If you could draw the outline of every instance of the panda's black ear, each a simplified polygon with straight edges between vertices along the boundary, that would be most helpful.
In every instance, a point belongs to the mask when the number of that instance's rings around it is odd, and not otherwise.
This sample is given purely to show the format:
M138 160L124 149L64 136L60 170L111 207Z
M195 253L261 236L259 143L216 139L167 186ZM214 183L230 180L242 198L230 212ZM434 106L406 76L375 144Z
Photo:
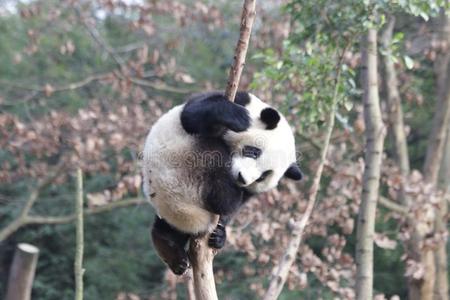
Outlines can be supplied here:
M303 175L299 167L296 163L292 163L289 167L284 174L285 177L295 180L301 180L303 177Z
M266 125L266 129L270 130L276 128L277 125L280 120L280 116L278 112L275 109L268 107L261 111L260 117L262 122L264 122Z

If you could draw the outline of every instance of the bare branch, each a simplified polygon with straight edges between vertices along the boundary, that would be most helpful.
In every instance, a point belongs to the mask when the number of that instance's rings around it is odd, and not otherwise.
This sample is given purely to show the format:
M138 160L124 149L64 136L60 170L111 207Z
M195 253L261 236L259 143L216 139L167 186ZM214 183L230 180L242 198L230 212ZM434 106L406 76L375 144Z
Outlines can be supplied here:
M378 200L380 204L384 207L393 211L399 213L403 215L408 213L408 208L393 201L385 197L381 196L380 196Z
M66 216L50 216L28 215L21 218L18 218L11 223L6 227L0 230L0 242L7 238L19 229L24 226L36 224L38 225L47 224L51 225L52 224L65 224L73 222L76 218L75 214L71 214ZM117 201L104 205L97 207L89 208L84 210L83 214L88 216L102 213L107 212L113 210L117 208L123 208L136 205L141 205L147 202L143 199L137 198L130 198L126 199Z
M84 272L83 265L84 239L84 232L83 209L83 176L82 171L79 167L77 170L77 187L75 211L76 217L76 246L74 267L75 283L75 300L83 300L83 276Z
M331 110L329 114L326 129L326 133L324 143L321 152L319 165L313 179L313 182L309 191L307 207L300 220L295 222L291 232L291 239L278 265L273 270L269 285L264 297L264 300L274 300L278 298L286 281L290 269L296 258L298 250L302 241L304 230L312 213L317 198L317 194L320 187L320 183L324 167L326 163L326 159L331 138L334 127L337 108L337 103L343 58L347 48L350 43L344 49L336 67L336 76Z
M190 244L189 255L192 265L193 271L194 289L197 300L211 300L218 299L214 279L213 267L214 251L208 245L208 233L200 237L191 238ZM225 94L226 98L231 101L234 101L235 96L244 64L252 27L253 21L255 17L255 10L256 0L245 0L242 13L241 20L240 37L235 50L234 63L231 69ZM216 216L216 225L220 216Z
M127 79L132 83L136 85L138 85L151 88L156 90L175 93L183 94L187 94L193 92L191 91L192 90L179 88L168 86L162 83L157 83L133 77L126 78L122 76L121 79L127 80Z
M255 8L256 4L256 0L245 0L242 13L241 20L240 34L238 42L236 46L233 65L230 70L227 86L225 92L225 96L228 100L233 101L235 97L244 65L252 28L256 13Z
M398 85L397 73L394 64L391 47L393 33L395 22L395 17L391 16L387 25L381 37L381 42L386 52L383 58L385 68L385 78L387 94L387 99L386 99L389 118L389 124L394 140L396 156L403 179L406 179L410 172L409 158L404 124L403 113ZM406 197L402 197L402 202L407 205Z

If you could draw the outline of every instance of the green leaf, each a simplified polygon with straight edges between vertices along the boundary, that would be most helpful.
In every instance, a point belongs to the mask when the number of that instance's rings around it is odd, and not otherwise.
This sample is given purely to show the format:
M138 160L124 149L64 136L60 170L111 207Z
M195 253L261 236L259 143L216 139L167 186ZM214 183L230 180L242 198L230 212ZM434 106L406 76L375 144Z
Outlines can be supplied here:
M402 32L398 32L394 34L393 38L392 43L396 43L401 42L404 38L404 33Z
M406 55L402 58L404 58L405 66L406 64L407 69L412 69L414 66L414 62L412 58Z
M345 102L344 100L344 106L347 111L351 111L353 107L353 102L348 100L347 98Z
M430 20L429 19L428 13L427 15L426 13L422 11L421 13L420 11L420 16L426 21Z

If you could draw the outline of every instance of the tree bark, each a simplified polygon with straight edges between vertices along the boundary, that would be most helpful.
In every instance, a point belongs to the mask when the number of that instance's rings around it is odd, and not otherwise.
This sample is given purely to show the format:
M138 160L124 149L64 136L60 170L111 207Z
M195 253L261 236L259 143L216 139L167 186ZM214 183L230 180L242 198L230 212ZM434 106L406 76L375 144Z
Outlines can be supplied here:
M449 65L450 61L450 54L448 51L438 57L436 61L437 85L437 101L435 113L433 120L433 126L428 145L424 169L425 180L434 185L437 185L437 182L440 166L442 159L446 133L450 118L450 69ZM450 46L450 20L443 13L441 25L442 39Z
M75 284L75 300L83 300L83 276L84 272L83 265L84 239L84 232L83 209L83 178L82 171L79 167L77 170L77 180L76 203L75 207L76 221L76 246L74 266Z
M408 151L404 123L403 113L398 85L397 74L392 56L391 46L393 33L395 24L395 17L391 16L385 30L382 35L381 40L386 52L383 60L384 62L386 90L387 94L386 102L389 119L389 127L393 137L395 148L396 159L399 165L401 174L404 181L409 176L410 170L409 156ZM402 194L402 200L403 204L408 205L407 200Z
M443 190L444 194L439 204L439 209L436 215L435 232L444 236L444 240L439 245L435 252L435 258L436 279L434 289L434 293L433 300L449 300L448 271L448 265L447 250L446 248L448 241L447 235L448 231L447 224L448 204L450 197L450 123L447 129L443 160L441 164L440 180L438 186Z
M437 94L439 102L446 102L447 110L447 116L445 132L445 140L443 148L443 157L440 163L440 173L438 183L438 187L444 191L444 195L439 204L439 209L436 215L435 231L445 236L448 232L446 217L448 213L448 198L450 191L450 86L450 54L448 51L438 58L436 72L437 70L438 89ZM448 240L446 239L438 245L438 247L435 252L435 256L436 280L434 288L434 300L449 300L448 271L447 265L448 261L446 247ZM441 18L442 38L450 46L450 21L449 17L442 13Z
M6 296L5 300L31 300L31 295L32 287L39 253L39 249L33 245L21 243L17 245L10 272Z
M208 246L208 234L199 238L192 239L190 244L189 255L190 261L192 265L195 296L197 300L216 300L218 299L215 285L213 269L213 262L215 251Z
M241 18L240 35L238 42L236 46L233 65L230 70L227 87L226 86L225 95L228 100L234 101L235 96L237 91L240 80L241 74L245 64L245 60L251 33L253 24L255 18L256 12L256 0L245 0L244 4Z
M377 48L377 31L374 29L369 29L362 44L362 53L364 68L363 73L364 95L363 99L364 105L364 116L366 128L365 166L361 202L358 218L357 229L356 260L357 273L356 284L356 299L365 300L373 298L373 243L375 222L377 201L379 192L380 176L384 137L384 126L382 122L378 91Z
M392 54L390 49L395 22L395 18L391 16L381 39L383 45L386 51L384 58L385 79L387 92L387 108L389 119L390 131L394 140L396 159L399 166L402 179L402 188L400 194L400 200L407 210L410 208L411 200L406 194L404 190L404 185L410 173L410 169L409 158L403 120L403 115L400 96L398 89L397 75L391 55ZM424 252L420 249L423 239L416 226L417 221L412 215L406 215L406 222L412 230L411 235L411 239L405 243L405 252L416 261L432 263L432 253ZM409 297L411 300L415 299L419 300L422 296L421 287L422 283L426 283L423 287L431 286L428 282L433 282L434 274L434 268L427 267L428 272L425 280L417 280L412 278L408 278L408 287Z

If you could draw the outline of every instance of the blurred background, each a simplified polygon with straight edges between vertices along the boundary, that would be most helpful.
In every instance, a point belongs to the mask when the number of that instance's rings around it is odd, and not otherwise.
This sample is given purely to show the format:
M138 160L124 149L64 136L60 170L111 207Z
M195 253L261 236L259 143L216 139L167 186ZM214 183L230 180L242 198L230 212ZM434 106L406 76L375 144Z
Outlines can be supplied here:
M16 244L25 242L35 245L40 251L31 299L69 299L74 297L73 259L75 254L74 204L75 200L75 169L81 167L84 174L85 196L85 299L186 299L185 285L167 270L152 248L148 232L155 212L142 196L139 156L147 132L158 117L191 93L225 87L238 35L242 1L146 0L0 0L0 298L5 297L8 277ZM284 181L279 189L251 200L232 223L226 248L214 258L219 299L259 299L267 286L272 270L290 239L290 222L302 215L323 142L325 122L335 98L338 102L336 122L315 209L305 233L305 238L280 299L354 299L356 218L361 197L365 126L363 118L361 72L361 37L368 28L378 28L378 47L380 95L383 119L388 129L382 166L381 195L376 218L374 286L377 299L406 299L409 291L428 274L424 263L408 251L411 242L419 249L426 247L442 262L434 272L438 292L448 286L448 220L446 191L450 185L449 66L450 24L445 12L446 1L403 0L399 1L266 0L257 2L257 14L241 85L284 112L296 132L299 162L307 178L297 185ZM437 165L431 186L427 176L427 152L435 138L433 121L441 124L442 158ZM400 124L406 144L399 153L395 130ZM410 239L414 232L420 232L420 241ZM403 201L406 194L415 201Z

